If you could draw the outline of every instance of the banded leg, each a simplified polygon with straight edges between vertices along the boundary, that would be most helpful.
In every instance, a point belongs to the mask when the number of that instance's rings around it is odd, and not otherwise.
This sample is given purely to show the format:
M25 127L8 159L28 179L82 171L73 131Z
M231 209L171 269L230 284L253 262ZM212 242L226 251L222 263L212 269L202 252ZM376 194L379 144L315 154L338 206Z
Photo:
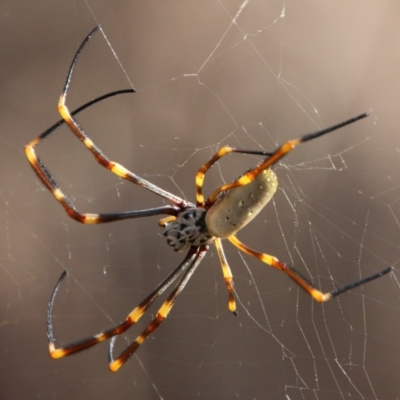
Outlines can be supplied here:
M77 51L74 57L67 75L66 81L58 103L58 110L61 116L70 129L93 155L98 163L118 176L134 183L142 187L147 189L180 207L185 208L188 204L186 201L160 188L135 174L116 162L110 161L86 134L74 119L66 105L66 100L73 73L74 68L82 51L94 33L101 29L100 26L96 26L85 39Z
M264 253L260 253L251 249L238 240L235 235L228 238L231 243L235 245L238 249L281 271L285 273L299 285L303 289L318 302L325 302L343 293L380 277L392 271L393 267L390 266L380 272L352 283L343 286L333 290L330 292L323 293L315 287L295 269L280 261L275 257Z
M49 171L38 156L37 156L35 148L41 140L45 139L51 134L59 127L65 123L64 119L59 120L59 121L44 132L38 137L33 140L27 145L25 147L25 152L26 156L32 167L35 172L49 190L53 193L58 187L54 179L51 175ZM114 91L101 96L97 98L86 103L72 112L71 115L75 115L79 113L89 107L101 101L116 95L127 93L133 93L136 91L133 89L126 89L124 90Z
M300 144L309 141L353 123L368 116L368 112L363 114L322 130L304 135L297 139L289 140L279 147L263 161L248 171L236 180L228 184L222 185L209 196L205 203L205 207L208 208L213 204L214 204L220 193L239 186L243 186L251 182L264 170L270 167ZM202 176L216 160L233 151L222 151L222 154L219 154L223 148L207 163L201 168L196 176L196 185L198 189L198 200L201 199L201 187L199 188L202 184ZM240 151L243 153L247 153L247 151ZM213 161L215 157L217 159Z
M233 284L233 276L223 250L222 242L220 238L215 238L214 243L216 247L222 268L224 278L227 288L229 296L228 299L228 307L231 312L236 316L237 315L235 298Z
M123 333L139 320L153 303L178 277L183 271L194 263L198 257L198 250L193 248L189 250L184 260L159 284L127 317L123 322L105 331L83 339L75 341L62 347L56 348L54 335L52 318L55 299L62 280L66 277L66 270L60 277L52 293L48 307L47 316L47 333L49 344L50 355L54 359L62 358L89 348L110 338Z
M165 206L144 210L115 213L102 214L82 213L78 212L69 198L64 194L51 174L40 158L36 155L35 147L40 141L44 139L56 130L60 126L66 122L61 120L55 124L44 132L37 138L30 142L25 148L26 155L32 167L35 172L54 196L63 206L70 217L84 224L92 224L108 222L132 218L137 218L163 214L175 215L179 212L179 208L171 206ZM110 97L125 93L133 93L134 89L126 89L108 93L88 102L72 112L71 114L75 115L94 104Z
M169 205L143 210L119 212L115 213L82 213L77 210L72 202L61 189L47 168L39 157L37 157L34 147L37 144L32 142L25 147L25 152L30 163L34 170L59 203L63 206L68 215L73 219L84 224L96 224L110 222L127 219L139 218L156 215L177 215L180 210L178 207Z
M111 371L116 372L132 355L151 333L155 331L166 318L171 310L177 297L183 290L198 266L200 264L208 249L208 245L204 246L197 247L190 250L197 253L191 264L177 285L159 309L154 319L142 333L142 334L138 336L134 342L130 345L115 359L113 356L113 349L116 338L114 336L110 342L109 351L109 360L110 362L109 367Z
M136 218L146 216L164 214L175 215L179 209L175 207L168 206L152 209L147 212L139 211L121 213L103 214L94 214L88 213L82 214L76 210L69 198L63 193L52 176L50 172L41 160L36 154L35 148L39 142L51 134L62 124L66 123L79 138L85 143L85 138L91 143L84 132L82 131L72 117L90 106L100 101L115 95L134 92L134 89L126 89L128 90L115 91L99 97L87 103L70 113L64 104L60 112L64 119L58 122L35 139L30 142L25 148L25 153L31 165L37 174L46 186L65 209L69 216L81 223L92 224L114 221L129 218ZM114 163L118 171L126 171L126 178L178 205L185 206L189 204L184 200L161 189L147 181L140 178ZM76 53L70 68L61 98L65 101L66 96L72 75L73 69L82 50L91 37L101 27L96 27L86 38ZM103 156L95 146L92 152L98 162L108 165L108 169L112 169L113 163ZM96 156L99 155L99 160Z
M249 154L265 156L270 156L272 153L261 151L245 150L241 150L235 149L229 146L225 146L220 148L217 152L209 161L202 165L196 174L195 180L196 186L196 192L197 208L205 205L204 197L202 191L204 180L205 173L210 169L212 165L216 163L219 159L228 154L235 153Z

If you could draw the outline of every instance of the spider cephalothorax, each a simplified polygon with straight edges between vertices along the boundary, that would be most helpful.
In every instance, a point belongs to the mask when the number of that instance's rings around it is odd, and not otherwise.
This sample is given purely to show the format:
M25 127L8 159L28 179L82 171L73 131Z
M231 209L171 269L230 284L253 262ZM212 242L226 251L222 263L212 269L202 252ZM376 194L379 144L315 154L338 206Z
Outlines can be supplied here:
M276 191L277 179L270 167L300 144L316 138L350 124L367 116L363 114L334 126L286 142L271 153L259 151L234 149L228 146L222 147L208 162L201 166L196 175L196 206L140 177L119 164L108 159L86 134L74 119L74 115L88 107L102 100L121 93L134 92L133 89L112 92L91 101L70 113L66 105L66 99L74 67L84 47L94 33L100 29L99 25L89 33L77 51L71 64L58 106L62 119L28 144L25 149L26 155L36 173L70 217L84 224L94 224L159 215L169 215L158 222L165 228L168 244L176 250L188 249L186 256L142 302L130 312L124 321L102 332L57 348L53 332L52 314L56 293L67 272L63 272L52 293L48 307L47 320L49 350L52 358L61 358L89 348L111 338L109 349L110 369L115 372L136 350L143 342L162 322L166 318L179 294L180 294L207 252L211 241L215 244L229 296L228 305L230 311L236 315L236 305L233 286L233 277L222 247L222 238L226 238L240 250L285 273L318 302L323 302L392 271L391 266L369 277L324 293L315 287L294 268L288 266L271 255L254 251L237 239L236 233L251 221L268 202ZM50 172L36 154L35 148L39 142L50 135L64 122L92 154L97 162L118 176L152 192L172 204L141 210L102 214L92 213L80 213L58 185ZM221 186L205 199L202 192L205 173L222 157L231 153L254 154L265 158L237 179ZM114 360L113 349L116 337L122 334L139 320L158 297L164 293L177 279L181 274L182 276L157 312L155 318L139 336Z
M165 223L164 234L167 239L167 244L171 246L176 251L181 251L189 248L193 246L197 247L211 243L213 239L213 237L208 231L205 221L207 211L203 208L198 208L192 207L180 213L175 220Z

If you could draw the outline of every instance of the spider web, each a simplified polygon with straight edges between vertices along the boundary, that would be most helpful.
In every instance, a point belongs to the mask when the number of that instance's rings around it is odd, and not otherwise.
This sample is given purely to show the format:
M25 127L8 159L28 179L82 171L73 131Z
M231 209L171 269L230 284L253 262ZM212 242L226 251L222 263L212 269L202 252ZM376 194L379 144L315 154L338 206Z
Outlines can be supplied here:
M103 1L39 1L27 3L3 2L0 6L3 52L1 74L1 159L5 161L0 189L0 258L1 398L85 399L90 398L187 399L400 399L398 330L399 310L399 284L396 276L399 256L400 209L398 124L397 120L399 53L398 5L391 2L318 2L235 0L140 2L115 3ZM316 303L284 275L239 252L228 243L223 244L234 276L240 315L235 318L228 312L226 287L213 247L171 311L170 316L116 375L107 370L107 343L64 360L52 361L47 353L45 312L51 291L62 270L70 272L55 303L55 337L63 343L95 333L123 319L184 256L167 248L156 218L85 227L69 219L30 169L22 151L24 145L60 118L55 108L70 61L83 38L99 22L105 35L97 34L85 50L76 69L68 102L71 109L109 91L134 86L138 93L107 100L82 113L79 119L92 139L111 158L164 189L194 202L194 172L223 145L270 151L284 141L372 110L370 118L297 148L275 167L280 186L273 200L259 216L237 236L252 248L274 255L297 268L325 292L394 265L395 272L322 305ZM164 202L156 196L121 180L100 167L67 129L62 128L39 148L40 156L81 211L106 212L156 207ZM205 193L233 179L259 160L254 156L232 155L224 159L206 175ZM143 321L116 344L119 349L137 336L158 309L154 305Z

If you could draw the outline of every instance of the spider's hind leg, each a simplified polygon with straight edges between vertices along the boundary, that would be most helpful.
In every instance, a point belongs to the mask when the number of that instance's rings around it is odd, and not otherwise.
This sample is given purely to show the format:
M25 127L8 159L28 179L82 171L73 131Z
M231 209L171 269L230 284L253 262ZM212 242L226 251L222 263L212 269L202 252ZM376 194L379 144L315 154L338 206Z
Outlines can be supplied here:
M276 163L296 147L302 143L309 141L353 123L367 117L369 113L364 113L345 121L322 130L304 135L296 139L289 140L276 149L273 153L268 153L269 155L261 162L234 181L230 183L221 186L211 194L205 202L205 206L208 208L212 206L216 201L221 193L236 187L246 185L254 181L262 172ZM209 162L202 167L208 169L213 163L224 155L233 152L238 152L256 154L256 152L234 150L229 148L223 152L223 147ZM196 177L196 184L199 192L199 187L197 184L197 175ZM198 175L201 171L199 169Z
M385 275L392 271L394 267L390 266L377 273L352 283L344 285L327 293L322 292L313 285L294 268L280 261L275 257L267 254L258 252L249 248L240 241L233 235L228 238L235 247L269 265L285 273L314 299L319 302L325 302L352 289L362 285Z

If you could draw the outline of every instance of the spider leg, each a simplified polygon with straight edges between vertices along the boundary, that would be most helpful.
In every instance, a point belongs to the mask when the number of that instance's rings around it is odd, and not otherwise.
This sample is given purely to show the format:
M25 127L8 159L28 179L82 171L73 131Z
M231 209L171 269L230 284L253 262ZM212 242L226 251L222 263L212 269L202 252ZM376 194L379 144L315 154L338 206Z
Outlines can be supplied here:
M228 154L234 153L251 154L256 155L269 156L273 154L269 152L260 151L246 150L241 150L235 149L229 146L225 146L220 148L209 161L202 165L196 174L195 180L196 186L196 193L197 207L202 206L205 204L203 195L202 190L204 182L204 177L206 172L210 169L212 165L216 163L219 159Z
M210 208L212 204L214 204L220 193L239 186L243 186L251 182L264 170L272 166L287 154L300 144L309 141L353 123L368 116L368 112L363 114L322 130L304 135L299 138L287 141L279 147L269 156L263 161L234 181L228 184L222 185L209 196L205 203L206 208ZM220 155L220 158L229 152L225 152L225 154ZM218 156L218 152L214 157ZM209 161L212 162L213 159Z
M299 285L303 289L318 302L325 302L343 293L380 277L392 271L394 267L390 266L380 272L352 283L343 286L333 290L330 292L323 293L314 286L294 268L280 261L275 257L264 253L260 253L251 249L238 240L235 235L233 235L228 238L230 242L242 251L279 270L285 273Z
M77 51L74 57L67 75L66 81L58 103L58 110L61 116L70 129L93 155L98 163L118 176L134 183L149 190L154 193L170 201L176 205L183 208L189 204L186 201L160 188L123 167L122 165L108 159L86 134L74 119L66 105L66 100L73 73L74 68L83 49L94 33L95 33L102 28L100 26L96 26L87 36Z
M48 136L66 121L61 120L55 124L44 132L37 138L30 142L25 148L25 152L32 167L36 173L46 186L67 211L68 215L79 222L90 224L109 222L131 218L145 217L154 215L167 214L175 215L179 212L179 208L170 206L164 206L146 210L122 212L118 213L100 214L92 214L86 213L82 214L77 211L69 198L61 190L47 168L36 154L35 147L39 142ZM126 89L108 93L86 103L71 113L73 115L77 114L92 105L98 102L113 96L125 93L133 93L134 89Z
M121 94L129 93L133 93L137 92L131 88L129 89L124 89L110 92L106 94L100 96L88 102L71 112L72 117L73 116L79 113L85 109L101 101L111 97ZM44 132L37 138L32 141L28 146L30 145L33 147L41 140L42 140L48 136L60 126L66 122L62 119L55 124Z
M216 247L222 268L224 278L227 288L229 294L228 303L228 307L231 312L236 316L237 315L233 284L233 276L226 258L224 253L222 243L220 238L215 238L214 243Z
M37 155L35 149L39 142L44 139L55 131L55 130L66 122L62 119L55 124L25 146L25 154L33 169L49 190L54 193L56 186L55 182L50 173L43 163ZM89 107L101 101L113 96L126 93L133 93L136 91L133 89L123 89L125 90L114 91L98 97L86 103L72 112L71 115L75 115L79 113Z
M81 213L76 210L72 202L62 191L48 169L37 155L35 149L39 142L50 135L60 126L66 122L70 128L74 132L78 131L80 134L79 138L84 142L91 142L73 119L72 116L77 114L92 105L103 100L113 96L125 93L134 93L135 89L126 89L108 93L93 100L88 102L77 109L70 113L64 105L68 118L62 113L63 118L32 141L25 148L25 153L33 169L46 186L52 193L57 200L64 208L69 216L79 222L86 224L93 224L116 221L131 218L136 218L163 214L176 215L180 209L175 206L164 206L146 210L117 213L103 214ZM187 206L188 204L185 200L166 192L147 181L137 177L138 181L132 180L136 183L167 199L176 204ZM64 100L71 80L73 69L83 48L90 38L100 27L96 27L86 38L78 50L71 65L63 92ZM104 165L108 162L109 170L112 163L102 155L101 162L95 155L102 153L93 145L93 149L97 149L93 153L100 164ZM123 167L119 167L115 162L117 170L122 171ZM127 175L132 174L127 170Z
M40 158L36 156L32 141L25 149L26 154L31 165L37 174L56 199L64 208L69 216L73 219L84 224L94 224L103 223L127 219L138 218L162 214L175 215L181 210L177 207L168 205L144 210L120 212L116 213L104 213L100 214L96 213L81 213L77 210L72 202L61 189Z
M132 355L148 336L158 328L168 315L172 308L177 297L183 290L198 266L200 264L208 249L208 245L197 247L192 247L190 251L195 253L195 257L190 262L190 264L187 270L175 288L158 310L156 316L143 332L139 335L135 341L130 345L115 359L113 356L113 350L115 339L110 341L109 352L109 360L110 362L109 367L111 371L116 372Z
M85 350L114 336L122 334L139 320L153 303L178 277L187 267L192 265L199 257L196 247L189 250L183 261L138 305L127 317L123 322L111 328L92 336L87 337L83 339L72 342L62 347L56 348L54 335L52 318L55 299L60 286L67 273L65 270L60 277L53 291L49 302L47 314L47 333L49 344L49 349L51 357L55 359L64 357Z

